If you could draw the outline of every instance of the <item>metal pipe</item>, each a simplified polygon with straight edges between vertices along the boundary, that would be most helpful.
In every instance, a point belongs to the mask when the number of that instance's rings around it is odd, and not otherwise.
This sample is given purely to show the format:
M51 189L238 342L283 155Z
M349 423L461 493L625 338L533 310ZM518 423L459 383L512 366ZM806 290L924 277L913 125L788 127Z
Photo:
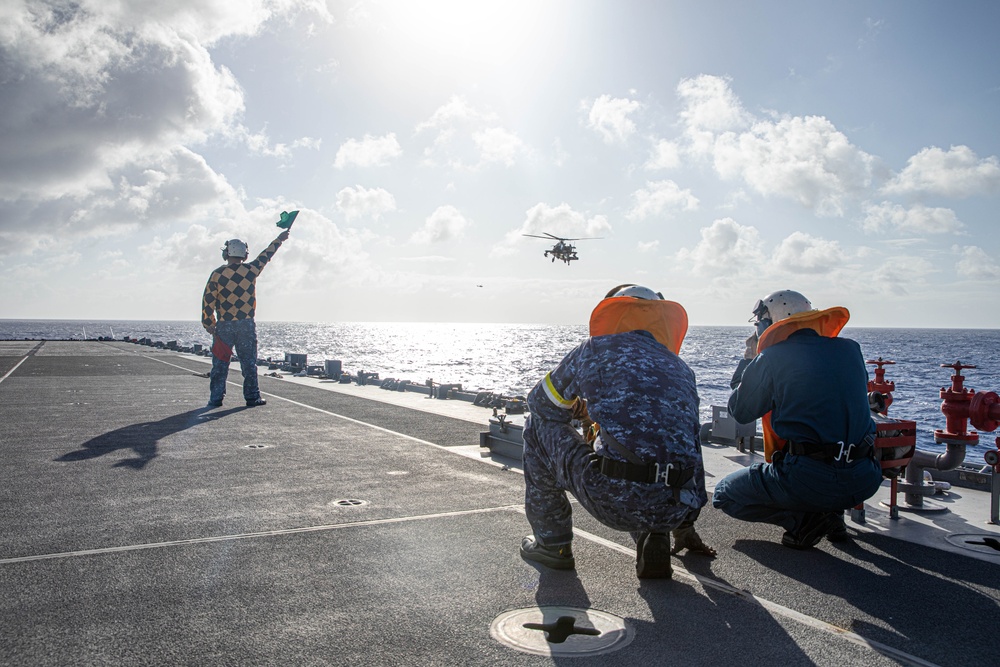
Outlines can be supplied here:
M903 489L918 489L923 487L923 471L927 468L944 471L954 469L964 461L966 454L966 445L962 443L947 443L945 452L937 455L921 450L915 450L912 460L907 464L905 474L906 484ZM912 507L920 507L923 503L923 494L907 491L905 495L905 503Z

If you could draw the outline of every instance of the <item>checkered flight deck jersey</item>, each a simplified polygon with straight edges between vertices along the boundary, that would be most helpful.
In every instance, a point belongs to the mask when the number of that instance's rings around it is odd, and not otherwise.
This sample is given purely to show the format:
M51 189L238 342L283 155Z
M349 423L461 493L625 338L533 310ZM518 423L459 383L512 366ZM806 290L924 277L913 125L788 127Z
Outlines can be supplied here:
M216 311L221 322L254 318L256 308L255 287L256 278L280 246L282 241L274 240L255 260L235 265L226 264L221 266L212 273L206 286L203 298L203 308L202 322L205 327L216 325Z

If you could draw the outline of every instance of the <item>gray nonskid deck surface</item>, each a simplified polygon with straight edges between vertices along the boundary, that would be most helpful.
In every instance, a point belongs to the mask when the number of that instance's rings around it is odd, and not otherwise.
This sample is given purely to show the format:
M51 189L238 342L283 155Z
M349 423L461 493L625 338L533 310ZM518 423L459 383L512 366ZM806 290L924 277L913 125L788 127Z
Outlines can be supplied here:
M173 355L98 343L47 343L0 384L0 489L0 624L0 664L320 664L343 665L701 664L876 665L901 663L823 629L825 622L939 665L983 665L996 658L989 638L1000 618L997 566L868 533L843 546L825 543L809 553L781 548L777 528L738 523L711 509L703 511L699 531L720 550L719 558L679 557L674 581L638 582L629 538L575 512L577 572L554 572L526 564L516 555L520 538L530 530L521 511L523 479L516 473L447 451L478 443L478 428L456 420L262 377L263 390L290 400L271 399L265 408L244 409L238 386L230 385L226 407L207 411L206 367ZM635 630L635 641L617 652L589 658L556 658L520 653L492 639L489 625L504 611L541 605L589 608L621 616ZM32 348L0 346L0 362L17 361ZM724 590L728 586L758 596L765 604Z

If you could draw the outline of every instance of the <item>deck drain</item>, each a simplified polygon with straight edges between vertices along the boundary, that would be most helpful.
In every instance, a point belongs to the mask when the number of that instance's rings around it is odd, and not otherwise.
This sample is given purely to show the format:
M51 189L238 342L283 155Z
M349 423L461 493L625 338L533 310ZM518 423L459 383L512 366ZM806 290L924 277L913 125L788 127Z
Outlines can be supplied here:
M953 545L981 553L1000 556L1000 537L994 534L986 533L979 533L975 534L953 534L948 536L946 540Z
M334 505L345 506L359 506L367 504L367 501L356 499L341 499L334 501Z
M500 642L519 651L537 655L575 657L585 657L609 653L622 648L630 643L634 637L634 631L622 618L597 610L566 607L547 606L508 611L497 617L491 625L491 635Z
M261 449L269 447L267 446L269 445L261 444L251 444L249 445L245 445L244 448L251 449Z

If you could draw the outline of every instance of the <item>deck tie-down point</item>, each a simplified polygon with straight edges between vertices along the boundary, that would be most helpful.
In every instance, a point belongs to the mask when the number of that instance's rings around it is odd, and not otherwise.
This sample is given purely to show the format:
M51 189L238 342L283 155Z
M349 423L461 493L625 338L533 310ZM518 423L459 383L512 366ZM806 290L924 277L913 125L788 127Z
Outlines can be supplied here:
M955 546L984 554L995 555L1000 555L1000 540L995 534L985 533L965 533L963 534L953 534L946 537L946 541Z
M547 641L551 643L564 643L569 636L576 634L595 636L600 636L600 631L594 628L577 628L575 624L576 619L571 616L561 616L553 623L546 624L540 623L524 623L522 627L527 629L540 630L545 632Z
M497 617L491 625L491 635L503 644L520 651L537 655L558 656L587 656L609 653L628 645L634 637L634 631L622 618L598 610L567 607L537 607L509 611Z

